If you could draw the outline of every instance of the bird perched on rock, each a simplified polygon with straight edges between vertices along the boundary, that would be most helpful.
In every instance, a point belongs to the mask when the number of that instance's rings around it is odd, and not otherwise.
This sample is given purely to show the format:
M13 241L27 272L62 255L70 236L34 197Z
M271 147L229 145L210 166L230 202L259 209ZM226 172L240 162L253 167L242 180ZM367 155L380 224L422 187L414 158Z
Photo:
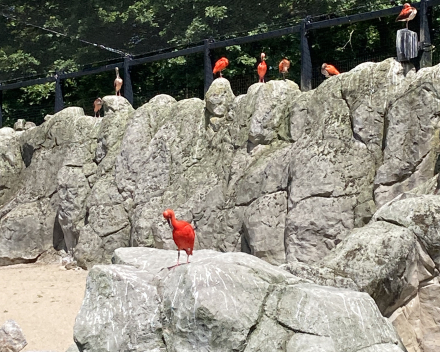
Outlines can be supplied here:
M117 96L121 96L121 95L120 91L123 84L123 80L121 79L119 75L119 71L118 67L115 68L116 74L116 79L114 81L114 85L116 93Z
M215 73L219 72L220 77L222 77L222 72L229 64L229 62L227 58L226 57L222 57L216 62L213 70L213 74L217 74Z
M180 250L184 250L187 254L187 263L189 263L189 255L192 255L194 244L195 237L195 233L194 229L191 224L185 221L176 219L174 211L170 209L166 209L163 213L164 218L165 218L172 229L173 239L177 247L178 253L177 263L175 266L179 266Z
M95 100L93 104L94 106L94 116L96 117L100 117L100 113L99 112L102 107L103 103L102 99L99 97L96 99Z
M259 78L259 82L265 83L264 82L264 76L266 75L267 69L267 65L265 61L265 53L261 53L261 61L258 66L257 69L258 74Z
M330 78L328 77L336 75L340 74L340 73L334 66L329 64L323 63L321 68L321 72L326 78Z
M283 75L283 79L285 79L285 74L287 74L290 67L290 61L285 58L284 58L280 61L279 66L279 72Z
M403 8L400 13L396 19L396 23L398 21L406 21L406 28L408 28L408 22L413 19L414 19L417 13L417 9L413 7L410 6L410 4L406 3L403 6Z

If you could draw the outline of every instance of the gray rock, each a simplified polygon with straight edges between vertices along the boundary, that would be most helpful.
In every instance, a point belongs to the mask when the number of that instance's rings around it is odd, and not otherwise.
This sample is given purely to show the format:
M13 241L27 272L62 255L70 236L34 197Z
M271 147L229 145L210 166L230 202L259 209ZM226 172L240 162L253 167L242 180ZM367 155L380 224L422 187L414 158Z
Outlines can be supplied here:
M256 94L255 101L254 110L251 118L249 134L249 140L253 145L264 144L269 144L277 139L286 140L290 140L289 126L290 122L287 118L287 112L290 101L301 93L297 84L288 80L276 81L272 80L265 84L261 83L254 84L257 86L254 94ZM248 95L253 93L248 90Z
M228 80L224 78L216 78L213 82L205 96L206 107L210 114L215 117L224 117L226 116L235 97L232 91L230 84Z
M25 130L25 126L26 122L24 119L18 119L14 124L14 130L17 131L21 131Z
M400 197L384 206L376 212L373 219L377 221L385 221L396 224L409 229L414 233L434 262L437 268L440 268L440 215L440 197L436 195L424 195L407 198Z
M0 352L17 352L22 350L27 344L26 340L21 329L17 323L13 320L7 320L0 328Z
M391 100L387 115L387 121L386 140L383 163L378 170L375 179L375 199L379 206L384 204L398 195L419 185L431 178L439 151L436 143L438 130L438 114L440 110L439 97L436 77L440 69L438 65L419 72L414 78L407 90L398 94Z
M74 169L92 161L92 150L96 144L96 122L90 117L84 116L83 110L78 108L67 108L56 114L44 124L12 136L9 153L16 153L14 158L8 157L11 166L18 161L17 169L11 171L7 169L6 177L1 179L6 181L6 186L10 189L19 187L19 191L13 195L9 194L9 201L0 205L0 225L3 229L0 236L2 265L23 262L34 261L43 253L54 246L58 249L65 248L65 242L63 231L57 216L61 201L58 191L58 182L64 191L60 213L65 215L72 212L75 206L77 210L84 206L85 197L76 197L74 183L81 179L81 173ZM77 228L81 224L64 223L64 230ZM71 174L60 170L74 170L75 176L63 180L64 177ZM15 173L15 180L11 185L7 185L8 179ZM82 218L74 215L71 220L76 221ZM66 232L67 239L72 235Z
M34 122L28 121L25 124L24 129L26 130L36 127L36 124Z
M301 262L290 262L280 267L286 270L295 276L308 280L318 285L335 287L348 289L356 291L360 290L356 284L351 278L338 275L335 271L321 264L320 266L308 264Z
M19 189L21 184L20 175L25 165L22 158L20 144L14 130L10 128L5 127L0 129L0 207L11 199Z
M333 341L330 337L324 336L312 335L306 334L295 334L289 341L286 347L286 352L297 352L301 351L306 352L336 352Z
M417 292L419 283L432 277L434 266L424 250L418 243L417 239L409 229L386 222L380 221L369 224L361 229L356 229L345 239L326 257L322 261L323 265L334 270L338 275L350 277L362 291L369 293L375 300L380 310L386 315L392 312Z
M78 242L80 229L84 224L85 214L86 216L85 205L90 188L88 181L85 176L82 168L63 166L58 173L58 186L57 190L60 198L60 202L57 215L57 219L63 232L66 250L72 252Z
M44 213L47 209L47 205L43 202L37 201L35 202L21 204L15 207L4 216L0 218L0 266L7 265L30 262L35 261L39 255L52 247L52 237L47 232L44 226L39 220L44 218Z
M244 214L244 237L251 254L263 259L268 262L275 265L283 264L285 261L284 238L284 227L287 210L287 196L286 192L277 192L259 198L248 206Z
M67 352L80 352L76 344L72 344L66 351Z
M344 291L339 289L308 284L288 286L282 293L276 311L278 321L284 326L296 331L313 335L330 337L333 343L335 351L357 351L378 344L398 344L398 337L392 338L394 331L393 327L386 319L382 317L369 296L364 293L349 291Z
M392 327L380 314L373 301L367 294L313 285L252 256L240 253L221 253L207 250L195 251L190 263L170 269L166 268L176 263L176 252L145 248L121 248L116 250L112 266L96 266L90 271L84 301L75 323L74 335L80 350L118 350L122 349L160 351L252 351L285 350L285 346L298 332L325 337L335 345L335 351L358 351L377 344L397 344L397 338Z

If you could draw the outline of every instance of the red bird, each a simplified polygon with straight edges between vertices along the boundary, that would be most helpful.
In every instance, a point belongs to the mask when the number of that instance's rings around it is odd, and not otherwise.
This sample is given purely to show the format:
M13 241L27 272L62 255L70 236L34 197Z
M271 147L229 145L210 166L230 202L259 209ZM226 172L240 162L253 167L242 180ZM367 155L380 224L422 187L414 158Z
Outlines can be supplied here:
M259 82L265 83L264 82L264 76L266 75L267 69L267 65L264 60L265 58L265 53L261 53L261 61L257 68L257 70L259 78Z
M323 63L322 67L321 68L321 72L326 78L330 78L328 77L336 75L340 74L340 73L334 66L329 64Z
M407 3L405 3L402 10L396 19L396 21L406 21L406 28L408 28L408 22L413 19L416 15L417 13L417 9L413 7L409 6L411 5Z
M285 58L283 58L279 64L279 72L283 75L283 79L285 79L285 74L287 74L290 67L290 61Z
M225 69L228 66L229 62L227 58L226 57L222 57L216 62L213 70L213 74L215 74L218 72L220 73L220 77L222 77L222 75L221 71Z
M174 211L170 209L166 209L163 213L164 218L165 218L172 229L173 239L177 247L178 253L177 265L176 266L180 265L179 262L180 254L180 250L184 250L187 254L187 263L189 263L189 255L192 255L194 244L195 237L195 233L193 228L191 224L185 221L176 219Z

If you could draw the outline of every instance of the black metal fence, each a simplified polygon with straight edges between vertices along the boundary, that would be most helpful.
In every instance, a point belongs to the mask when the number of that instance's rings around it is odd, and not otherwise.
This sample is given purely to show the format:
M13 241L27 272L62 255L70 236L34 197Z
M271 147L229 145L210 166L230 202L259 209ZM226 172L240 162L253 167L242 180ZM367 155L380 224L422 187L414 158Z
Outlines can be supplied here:
M375 20L390 16L395 16L402 10L401 5L387 9L316 21L311 21L310 17L306 17L300 24L259 34L219 41L206 39L202 45L197 45L180 50L158 53L142 57L132 57L126 56L123 61L109 63L98 67L91 67L84 71L69 73L59 72L52 76L0 85L0 128L2 124L2 116L5 115L9 121L23 118L29 121L41 121L43 115L58 112L66 106L74 105L83 107L86 113L92 114L93 108L91 103L95 97L91 97L89 101L76 101L72 93L66 94L66 82L81 81L81 77L93 75L108 75L110 81L116 66L120 69L124 79L123 94L128 101L136 108L146 102L154 96L161 93L171 95L178 99L197 97L202 98L214 79L212 72L212 53L217 50L233 46L266 41L285 36L294 36L299 37L300 49L300 60L291 69L289 78L297 82L303 91L307 91L319 85L324 79L320 72L321 59L318 51L310 45L310 33L345 25L351 25L358 22ZM163 60L168 60L195 55L200 62L200 72L190 72L200 78L200 85L196 87L175 87L171 79L168 88L145 90L138 89L134 72L138 66ZM23 111L3 110L1 102L7 95L8 91L25 87L41 85L49 82L53 82L53 101L51 107L46 103L39 104L27 108ZM418 60L420 67L432 66L433 61L432 49L428 19L428 9L440 4L440 0L423 0L412 5L418 9L419 27L420 53ZM336 62L341 72L345 72L365 61L381 61L394 52L393 43L389 43L388 47L376 55L359 56ZM232 89L236 95L246 93L249 86L257 81L256 72L254 75L236 76L230 80ZM267 80L279 78L277 64L273 62L267 76ZM438 61L438 55L434 55L434 62Z

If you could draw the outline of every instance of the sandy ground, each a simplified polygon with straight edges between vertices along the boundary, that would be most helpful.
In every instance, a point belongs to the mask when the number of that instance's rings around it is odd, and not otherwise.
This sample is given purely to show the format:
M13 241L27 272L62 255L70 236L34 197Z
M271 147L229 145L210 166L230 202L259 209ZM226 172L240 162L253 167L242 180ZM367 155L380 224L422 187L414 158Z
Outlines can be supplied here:
M67 270L59 264L39 264L22 264L4 267L0 267L0 327L9 319L13 319L18 323L23 332L28 344L22 351L48 351L65 352L73 343L73 327L76 316L81 306L85 290L86 279L88 272L83 270Z

